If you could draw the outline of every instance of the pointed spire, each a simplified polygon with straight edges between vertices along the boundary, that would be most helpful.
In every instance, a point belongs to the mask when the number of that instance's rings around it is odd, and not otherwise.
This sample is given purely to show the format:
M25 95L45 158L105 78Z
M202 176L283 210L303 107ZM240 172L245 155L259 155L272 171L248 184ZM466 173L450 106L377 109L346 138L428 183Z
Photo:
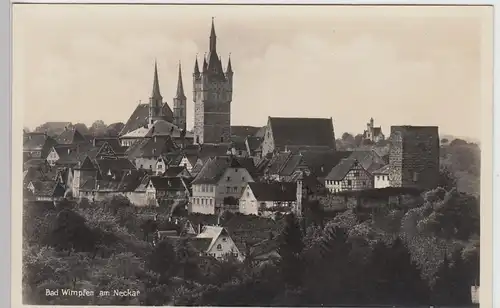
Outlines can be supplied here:
M182 77L181 68L181 64L179 60L178 78L177 90L176 94L176 98L185 98L185 97L183 86Z
M157 64L156 59L155 59L154 78L153 83L153 87L151 97L154 98L161 98L159 83L158 77Z
M231 58L229 53L229 57L226 71L228 73L233 73L232 69Z
M205 72L206 72L208 68L208 64L206 60L206 56L204 56L204 59L202 71Z
M200 73L198 62L197 57L197 55L195 61L194 73L195 75L199 75Z
M210 46L209 51L212 52L216 52L216 36L214 22L214 17L212 17L211 31L210 36Z

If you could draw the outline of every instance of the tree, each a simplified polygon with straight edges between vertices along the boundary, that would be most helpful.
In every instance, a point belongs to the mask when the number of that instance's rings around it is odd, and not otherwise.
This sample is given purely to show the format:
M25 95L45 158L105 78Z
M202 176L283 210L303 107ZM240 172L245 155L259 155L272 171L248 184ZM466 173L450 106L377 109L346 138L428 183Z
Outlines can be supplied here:
M354 137L354 145L357 147L361 146L362 143L364 138L362 134L359 134Z
M342 137L342 141L348 143L352 145L353 143L354 145L354 140L355 142L353 135L349 133L345 132L346 133L343 133Z
M75 125L74 123L74 128L80 132L80 133L85 135L89 134L89 128L83 123L76 123Z
M441 143L444 144L448 144L449 140L447 138L443 138L442 140L441 138Z
M462 139L459 139L457 138L450 142L452 143L448 144L452 147L457 146L461 146L469 144L467 143L468 142Z
M167 241L162 241L158 243L158 244L149 256L147 262L147 267L152 271L160 275L160 279L162 282L166 282L174 272L176 267L176 254L172 245Z
M95 136L105 136L107 128L106 124L102 120L98 120L94 122L89 129L89 132Z
M428 304L429 296L429 292L427 284L422 278L417 264L412 261L411 256L403 241L398 238L389 246L382 242L377 242L373 250L372 256L367 270L372 287L370 294L373 303L393 304Z
M176 259L178 263L177 270L177 274L181 277L186 280L195 280L199 278L198 255L187 238L181 238L175 243L174 250L176 255Z
M283 279L286 285L292 288L300 287L302 280L302 276L304 268L302 257L302 252L304 247L303 240L303 236L300 224L295 215L290 213L285 216L286 224L280 236L280 240L278 252L281 257L280 262L280 268Z
M439 179L438 186L447 190L450 190L457 187L457 181L455 177L448 168L444 167L443 166L440 170L439 175Z

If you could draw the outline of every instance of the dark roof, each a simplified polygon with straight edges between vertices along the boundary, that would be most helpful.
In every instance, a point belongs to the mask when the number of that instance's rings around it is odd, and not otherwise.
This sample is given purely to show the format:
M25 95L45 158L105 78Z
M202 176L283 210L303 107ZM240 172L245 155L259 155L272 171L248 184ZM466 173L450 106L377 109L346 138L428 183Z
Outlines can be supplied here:
M252 158L248 157L235 157L235 158L241 166L242 167L246 169L252 177L257 173L257 170L254 164L254 162Z
M119 139L114 137L95 137L93 140L93 145L96 147L101 147L106 143L110 146L117 155L121 155L125 153L127 147L125 147L121 146Z
M326 176L341 160L350 156L352 152L350 151L333 151L305 151L301 152L301 154L305 163L313 174L321 178Z
M293 153L287 152L280 152L273 156L268 163L266 167L267 168L268 168L267 172L270 174L279 174L279 173L283 166L285 164L292 154Z
M373 150L355 150L357 151L352 151L351 155L349 157L350 159L354 159L358 161L362 166L365 169L370 172L374 171L380 168L384 165L385 165L385 162L382 157L381 157Z
M293 174L298 168L300 166L303 164L303 157L300 155L293 154L289 156L287 160L282 166L279 172L279 175L284 176L289 176Z
M390 170L390 165L386 164L388 165L383 166L383 167L376 170L372 172L372 174L383 175L388 175Z
M229 144L204 144L198 149L197 153L197 157L209 157L222 156L227 155L228 149L229 151Z
M248 136L252 136L256 134L259 131L260 127L248 126L231 126L231 135L234 136L242 137L244 138Z
M47 141L53 141L55 145L55 140L51 137L43 133L27 133L23 139L24 141L23 145L23 149L26 151L35 150L40 150L43 148Z
M165 171L164 176L169 177L176 177L185 170L187 171L185 167L183 166L170 166L172 167L167 167L169 168Z
M299 146L303 145L318 146L327 146L331 148L335 148L335 140L332 119L320 118L281 118L269 117L269 124L271 128L275 145L276 146Z
M181 137L182 133L182 129L181 129L172 123L168 121L164 120L158 120L151 126L147 134L146 135L147 137L158 136L170 136L176 138L177 138Z
M47 161L44 159L37 158L34 158L30 159L23 164L23 168L26 169L30 168L31 167L37 167L47 165Z
M178 177L169 177L152 176L150 179L155 189L165 191L182 191L186 190L186 187L184 186L183 179Z
M135 166L134 166L132 162L125 158L118 158L116 159L96 159L95 164L99 170L102 178L105 179L110 179L114 177L115 179L119 179L125 171L133 170L137 170Z
M145 138L136 142L129 147L126 152L129 159L132 159L140 157L158 157L163 155L177 150L177 146L172 140L170 136L157 136L150 138Z
M348 159L342 159L331 171L326 177L325 179L328 180L335 181L339 181L343 180L348 173L354 166L357 161L354 159L346 158Z
M63 197L65 192L64 186L63 188L59 183L52 181L33 181L32 183L35 189L35 193L34 191L35 196L48 197Z
M55 138L58 144L70 144L88 142L88 141L77 129L73 128L71 129L65 129L60 135Z
M146 174L140 170L134 170L132 171L122 172L114 179L107 177L104 179L95 181L95 186L91 179L89 179L90 189L94 189L94 186L100 191L128 192L134 191L141 185L148 181Z
M230 156L218 156L209 159L203 166L191 184L216 184L220 179L228 168L243 168L236 159Z
M245 151L247 150L245 141L244 139L242 140L235 140L231 142L231 146L236 150L239 151Z
M260 128L259 129L254 135L255 137L262 138L263 140L266 130L267 130L267 126L267 125Z
M252 136L248 136L246 140L247 143L250 151L252 153L258 149L260 147L263 140L263 138L259 137Z
M119 135L121 136L133 131L148 124L149 110L149 104L139 104L134 111L126 123ZM164 120L171 122L173 119L173 114L170 108L167 103L164 103L163 108Z
M198 251L199 252L206 252L210 246L211 242L212 242L212 238L202 238L192 237L194 238L190 238L189 241L194 249Z
M247 184L252 191L257 201L296 201L296 183L260 183L252 182Z

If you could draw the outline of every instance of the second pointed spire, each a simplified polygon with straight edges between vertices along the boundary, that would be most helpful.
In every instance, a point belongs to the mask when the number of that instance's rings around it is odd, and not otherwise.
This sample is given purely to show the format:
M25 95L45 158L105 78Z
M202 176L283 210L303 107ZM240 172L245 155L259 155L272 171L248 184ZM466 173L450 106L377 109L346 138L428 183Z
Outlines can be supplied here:
M160 98L162 97L160 91L158 74L157 65L157 63L155 59L154 76L153 85L151 97L154 98Z
M177 85L176 98L185 98L184 90L183 88L182 75L181 68L181 64L179 61L178 76L178 81Z

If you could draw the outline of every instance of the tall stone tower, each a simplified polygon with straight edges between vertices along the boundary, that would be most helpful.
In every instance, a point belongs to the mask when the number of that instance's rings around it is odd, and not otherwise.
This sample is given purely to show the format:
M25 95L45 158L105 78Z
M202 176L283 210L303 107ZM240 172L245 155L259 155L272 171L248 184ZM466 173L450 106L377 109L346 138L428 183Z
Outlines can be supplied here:
M225 73L220 58L217 53L216 46L216 36L213 18L212 23L209 44L209 54L204 56L202 69L201 73L196 58L193 76L194 125L194 142L199 144L208 143L214 144L230 142L231 132L231 107L233 83L233 73L230 58Z
M174 119L173 117L174 124L183 130L186 130L186 97L184 91L181 70L181 64L179 63L178 79L176 95L173 99L173 109Z
M162 109L163 103L163 99L161 95L160 90L158 77L157 64L155 60L154 74L153 87L151 95L149 99L149 118L148 123L152 125L155 121L163 119L163 113Z

